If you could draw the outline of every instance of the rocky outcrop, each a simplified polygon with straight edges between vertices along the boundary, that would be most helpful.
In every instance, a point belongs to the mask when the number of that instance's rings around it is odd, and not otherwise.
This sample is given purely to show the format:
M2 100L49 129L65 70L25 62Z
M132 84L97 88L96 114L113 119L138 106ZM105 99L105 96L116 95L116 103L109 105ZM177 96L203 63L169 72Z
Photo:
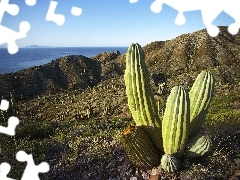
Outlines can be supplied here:
M97 84L101 81L101 67L100 62L83 56L71 55L73 56L67 56L54 60L49 63L45 65L37 66L27 69L12 73L0 75L0 94L4 97L9 95L9 92L14 91L15 96L17 99L21 97L28 99L49 92L56 92L68 89L84 89L93 86Z
M122 54L118 51L114 52L104 52L93 57L93 59L97 60L103 63L109 62L116 59L116 58L120 55Z
M121 57L121 53L118 51L114 51L116 52L104 52L93 57L93 59L98 61L101 62L102 71L101 74L102 80L106 80L106 79L118 76L122 74L123 74L123 68L121 68L120 64L115 60L120 57Z

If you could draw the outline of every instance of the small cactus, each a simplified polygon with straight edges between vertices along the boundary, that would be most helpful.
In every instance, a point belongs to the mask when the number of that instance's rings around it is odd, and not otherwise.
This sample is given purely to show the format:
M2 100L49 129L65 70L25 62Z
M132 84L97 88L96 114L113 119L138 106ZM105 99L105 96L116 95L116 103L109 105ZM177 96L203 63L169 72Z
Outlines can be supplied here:
M209 151L211 144L211 140L204 135L199 134L197 135L192 139L190 139L186 146L187 150L186 148L186 154L190 157L194 158L195 157L199 157L203 155L207 152Z
M178 170L179 166L179 161L174 155L168 154L164 154L161 159L161 166L164 170L165 171L169 173L173 173Z
M124 130L123 135L121 139L121 141L124 150L127 155L129 160L131 161L133 165L142 169L149 169L159 165L159 160L160 158L156 148L151 141L147 134L143 131L141 127L134 127L129 126Z

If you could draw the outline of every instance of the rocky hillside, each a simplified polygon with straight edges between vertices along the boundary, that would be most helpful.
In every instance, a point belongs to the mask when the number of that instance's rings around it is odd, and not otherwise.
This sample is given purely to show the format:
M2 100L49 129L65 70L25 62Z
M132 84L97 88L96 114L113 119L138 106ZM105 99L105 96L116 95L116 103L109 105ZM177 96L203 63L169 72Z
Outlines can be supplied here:
M170 76L177 76L183 74L185 77L185 73L199 73L199 71L203 69L207 69L211 70L214 74L218 82L222 84L234 84L238 82L240 77L239 71L240 65L240 34L233 36L229 35L226 28L222 26L221 32L217 38L213 38L208 35L205 30L200 31L190 34L183 35L176 38L172 41L166 41L161 50L156 50L152 51L148 46L145 47L146 51L150 51L147 54L147 59L149 59L149 65L152 65L154 71L159 71L167 74ZM149 46L151 47L151 43Z
M230 35L227 30L227 27L220 27L221 33L215 38L210 37L205 29L192 33L182 35L170 40L153 42L143 47L146 57L146 61L150 71L154 77L164 77L167 81L170 87L179 83L183 85L190 86L193 82L194 79L201 70L206 69L210 70L213 73L216 80L216 85L219 89L224 88L232 89L239 87L240 77L240 33L234 36ZM119 63L122 63L123 70L125 65L124 62L125 57L119 57ZM162 78L154 78L155 81ZM158 85L158 82L154 83Z
M220 27L221 31L218 37L214 38L210 37L204 29L190 34L185 34L177 37L171 40L153 42L143 47L146 55L146 60L154 82L157 86L159 80L167 80L169 87L179 83L188 86L192 83L197 74L203 69L207 69L212 71L216 79L217 85L226 87L230 89L239 86L240 78L240 33L234 36L229 34L226 27ZM49 92L56 92L68 89L84 89L96 85L101 81L114 77L123 75L125 67L125 55L122 55L118 52L107 53L105 52L92 58L88 58L83 56L68 56L60 58L44 65L31 68L14 73L0 75L0 95L7 96L10 91L14 90L17 98L21 97L26 98L31 98Z
M0 75L0 94L4 97L9 96L9 92L14 91L15 98L20 99L18 98L30 99L35 97L38 95L42 95L46 93L64 91L62 90L81 89L85 89L94 86L100 82L105 75L105 69L103 65L114 58L120 55L116 53L103 53L92 59L79 55L71 55L67 56L54 60L47 64L33 67L28 69L22 70L15 73L11 73ZM101 62L104 56L107 59L106 62Z

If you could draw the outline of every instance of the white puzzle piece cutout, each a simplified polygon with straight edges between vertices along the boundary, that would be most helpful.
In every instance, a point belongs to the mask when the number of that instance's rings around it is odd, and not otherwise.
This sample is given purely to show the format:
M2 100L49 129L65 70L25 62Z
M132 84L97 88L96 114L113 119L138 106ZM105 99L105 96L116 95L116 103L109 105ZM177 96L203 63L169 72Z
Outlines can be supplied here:
M16 117L15 116L11 116L8 120L8 126L6 127L0 126L0 133L2 133L8 135L13 136L15 135L15 131L16 127L19 123L19 119Z
M58 3L58 2L51 0L50 3L48 11L46 15L46 21L50 21L55 22L58 26L62 26L64 24L65 20L65 16L61 14L56 14L55 11L57 7ZM71 9L71 14L74 16L80 16L82 13L82 9L78 7L74 6Z
M19 119L17 117L13 116L12 116L8 119L8 126L6 127L0 126L0 133L2 133L8 135L13 136L15 135L15 131L16 127L19 123ZM3 99L1 102L0 106L0 110L6 111L9 107L9 101Z
M213 37L216 37L219 33L219 28L211 23L219 16L219 14L223 11L233 18L234 18L235 22L229 25L228 30L229 34L235 35L238 33L240 26L240 0L227 0L229 1L223 0L154 0L150 7L151 11L155 13L160 13L162 9L163 4L165 4L169 6L178 11L178 14L175 20L175 24L178 25L183 25L186 21L185 17L183 13L185 12L192 11L201 10L201 11L203 22L206 28L209 35ZM138 0L129 0L130 3L134 3L138 2Z
M13 30L1 25L0 26L0 44L7 43L8 43L8 51L10 54L14 54L18 52L19 49L15 41L18 39L26 38L27 37L27 33L30 29L30 24L28 22L24 21L23 20L20 24L19 28L19 32L13 31Z
M38 173L44 173L48 172L50 168L49 169L49 164L47 162L43 162L38 165L35 165L32 154L27 154L27 153L23 151L18 151L16 155L16 159L20 162L27 162L27 165L25 169L22 177L21 180L40 180Z
M60 14L55 14L55 12L58 2L54 1L51 0L48 11L46 15L46 21L52 21L54 22L59 26L63 25L65 21L65 19L64 15Z
M29 6L34 6L36 4L36 0L25 0L25 3Z
M19 26L19 32L14 31L2 25L1 26L2 19L4 15L5 12L9 13L10 15L15 16L19 13L19 9L18 5L14 4L9 4L9 0L1 0L0 3L0 44L8 43L8 52L11 54L16 54L14 53L18 52L18 47L16 43L16 40L24 38L27 36L27 33L30 29L30 25L28 22L24 21L21 22ZM25 3L30 6L31 6L35 5L36 1L37 0L26 0Z
M1 0L0 3L0 24L2 21L2 19L5 12L9 13L10 15L15 16L19 13L19 7L15 4L9 4L9 0Z
M158 13L161 12L162 6L164 4L170 6L179 12L176 18L175 22L177 25L181 25L185 23L185 18L183 14L185 12L190 11L201 10L201 11L203 22L206 28L209 35L213 37L216 37L219 33L219 28L211 23L217 18L220 13L224 11L225 12L230 16L235 19L235 22L228 27L228 31L233 35L237 34L239 30L240 26L240 9L239 11L240 4L240 0L228 0L230 1L222 0L180 0L182 1L176 0L155 0L151 5L151 9L154 13Z
M71 14L75 16L80 16L82 13L82 9L78 7L73 6L71 9Z
M138 2L138 0L129 0L130 3L134 3Z
M0 180L16 180L8 177L7 176L7 175L10 171L11 167L10 164L9 164L5 162L3 163L1 163L0 166Z
M9 107L9 101L8 101L4 99L2 99L1 102L0 106L0 110L4 111L8 111L7 110Z

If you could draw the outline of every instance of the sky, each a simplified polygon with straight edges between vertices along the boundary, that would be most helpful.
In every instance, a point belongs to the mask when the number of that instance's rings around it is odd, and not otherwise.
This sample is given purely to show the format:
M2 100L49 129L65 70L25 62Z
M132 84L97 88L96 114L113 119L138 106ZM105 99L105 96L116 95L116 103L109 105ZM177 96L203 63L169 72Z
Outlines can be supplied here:
M140 0L136 3L131 4L128 0L56 0L58 3L55 13L65 15L65 22L62 26L58 26L55 22L49 22L45 20L50 2L50 0L37 0L37 3L31 7L26 5L24 0L9 0L10 3L16 4L19 6L20 10L17 16L13 16L7 13L4 14L1 24L15 31L19 31L19 25L21 21L28 21L31 26L26 38L17 40L18 47L23 47L31 45L51 46L64 47L96 47L103 46L107 47L116 46L126 47L133 43L138 43L143 46L151 42L169 40L183 34L194 32L205 28L205 27L202 21L201 11L193 11L185 12L186 22L185 24L180 26L174 23L178 11L164 4L160 13L153 13L150 9L153 0ZM223 12L213 21L213 25L223 26L227 26L234 22L234 19ZM71 13L72 6L80 7L83 13L79 16L73 16Z

